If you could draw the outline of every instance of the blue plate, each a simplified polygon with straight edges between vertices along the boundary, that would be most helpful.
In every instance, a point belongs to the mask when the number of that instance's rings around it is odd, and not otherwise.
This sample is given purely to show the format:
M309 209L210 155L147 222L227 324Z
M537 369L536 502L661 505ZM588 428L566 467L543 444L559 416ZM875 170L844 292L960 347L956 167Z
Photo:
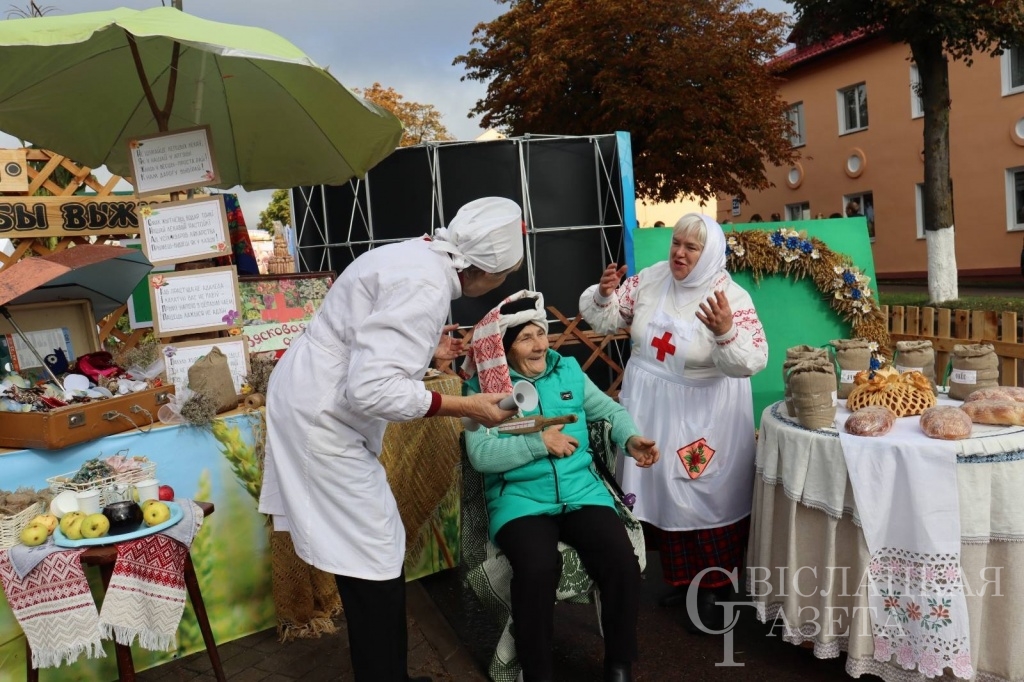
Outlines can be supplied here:
M66 537L59 528L55 529L53 535L54 542L58 547L73 548L109 545L152 535L160 532L178 523L183 517L182 509L176 502L166 501L171 513L169 520L154 526L143 526L136 531L115 535L108 535L96 538L85 538L78 540L72 540Z

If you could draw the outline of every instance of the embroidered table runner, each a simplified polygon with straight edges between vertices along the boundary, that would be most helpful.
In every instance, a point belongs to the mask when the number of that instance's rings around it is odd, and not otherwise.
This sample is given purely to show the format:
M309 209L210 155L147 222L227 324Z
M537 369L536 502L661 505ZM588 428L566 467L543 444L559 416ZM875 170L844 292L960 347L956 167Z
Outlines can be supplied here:
M894 656L903 669L917 669L928 677L941 676L947 667L959 678L969 679L973 674L970 652L968 615L960 566L960 525L955 443L930 439L921 432L917 418L900 420L888 435L880 437L861 437L845 434L845 412L838 420L839 437L871 561L869 565L869 604L871 611L875 659L886 663Z

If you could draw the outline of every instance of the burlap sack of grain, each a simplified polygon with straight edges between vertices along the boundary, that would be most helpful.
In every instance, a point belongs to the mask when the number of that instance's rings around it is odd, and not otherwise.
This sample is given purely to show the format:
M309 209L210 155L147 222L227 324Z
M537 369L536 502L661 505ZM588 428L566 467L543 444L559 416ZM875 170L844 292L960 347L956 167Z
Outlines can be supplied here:
M870 341L866 339L851 339L849 340L834 340L830 343L834 348L834 361L838 366L838 381L837 386L838 398L846 399L855 386L854 380L859 371L870 371L871 356Z
M795 417L795 414L791 399L791 393L788 378L790 370L799 363L803 361L818 358L827 360L827 353L826 349L816 347L808 345L799 345L787 349L783 366L784 396L788 416Z
M218 413L234 409L238 406L239 400L238 394L235 388L227 358L218 347L214 347L211 351L194 363L188 370L188 383L191 390L211 398L217 406Z
M925 340L917 341L898 341L896 345L896 351L894 359L894 368L901 373L916 371L921 373L931 381L934 390L936 384L935 361L935 352L931 341Z
M954 346L951 359L952 365L949 381L949 397L958 400L962 400L975 390L999 386L999 360L992 345L987 343L979 344L958 344Z
M833 366L826 360L813 359L803 361L792 368L789 375L789 381L791 389L791 397L797 421L805 428L816 430L832 426L835 419L837 404L836 397L837 381Z

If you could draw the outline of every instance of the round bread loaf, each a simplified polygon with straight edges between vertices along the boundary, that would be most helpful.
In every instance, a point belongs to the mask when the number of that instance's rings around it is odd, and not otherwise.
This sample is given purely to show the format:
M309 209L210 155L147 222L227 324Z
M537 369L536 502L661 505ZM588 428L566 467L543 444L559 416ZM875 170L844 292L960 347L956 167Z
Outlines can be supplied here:
M920 427L928 437L947 440L957 440L970 437L972 429L972 420L964 411L956 407L948 406L935 406L925 410L920 417Z
M882 436L889 432L895 423L897 416L891 409L883 406L868 406L857 410L850 415L845 424L845 431L853 435L871 437Z

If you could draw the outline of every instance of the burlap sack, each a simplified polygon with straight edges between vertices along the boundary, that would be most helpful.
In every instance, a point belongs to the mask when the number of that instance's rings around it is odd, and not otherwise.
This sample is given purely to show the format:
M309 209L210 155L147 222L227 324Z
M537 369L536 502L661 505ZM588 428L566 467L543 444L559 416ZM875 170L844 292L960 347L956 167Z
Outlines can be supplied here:
M871 359L870 341L866 339L852 339L848 340L832 340L831 345L835 348L833 360L838 366L838 398L846 399L855 386L854 381L856 374L862 371L869 371Z
M949 397L958 400L963 400L972 392L979 389L999 386L999 360L992 345L987 343L979 344L958 344L954 346L951 358L952 366L949 381Z
M805 360L809 360L819 358L827 361L827 353L826 349L816 347L808 345L799 345L787 349L783 366L784 396L787 412L791 417L795 416L791 398L791 393L788 379L790 371L799 363Z
M193 391L204 395L212 399L217 406L218 413L234 409L238 406L239 399L234 385L227 358L217 346L211 351L194 363L188 370L188 378L189 388Z
M934 389L936 383L935 362L935 352L931 341L925 340L918 341L898 341L896 345L896 351L894 359L894 368L901 373L913 371L918 371L930 380Z
M277 629L279 640L283 642L298 638L317 638L323 634L334 634L337 629L332 619L343 610L333 575L307 564L296 555L289 532L273 531L271 535L272 581L272 594L278 622Z
M789 380L796 419L803 427L814 430L832 426L835 420L837 405L836 397L837 381L833 367L827 360L811 359L800 363L793 367L789 375Z

